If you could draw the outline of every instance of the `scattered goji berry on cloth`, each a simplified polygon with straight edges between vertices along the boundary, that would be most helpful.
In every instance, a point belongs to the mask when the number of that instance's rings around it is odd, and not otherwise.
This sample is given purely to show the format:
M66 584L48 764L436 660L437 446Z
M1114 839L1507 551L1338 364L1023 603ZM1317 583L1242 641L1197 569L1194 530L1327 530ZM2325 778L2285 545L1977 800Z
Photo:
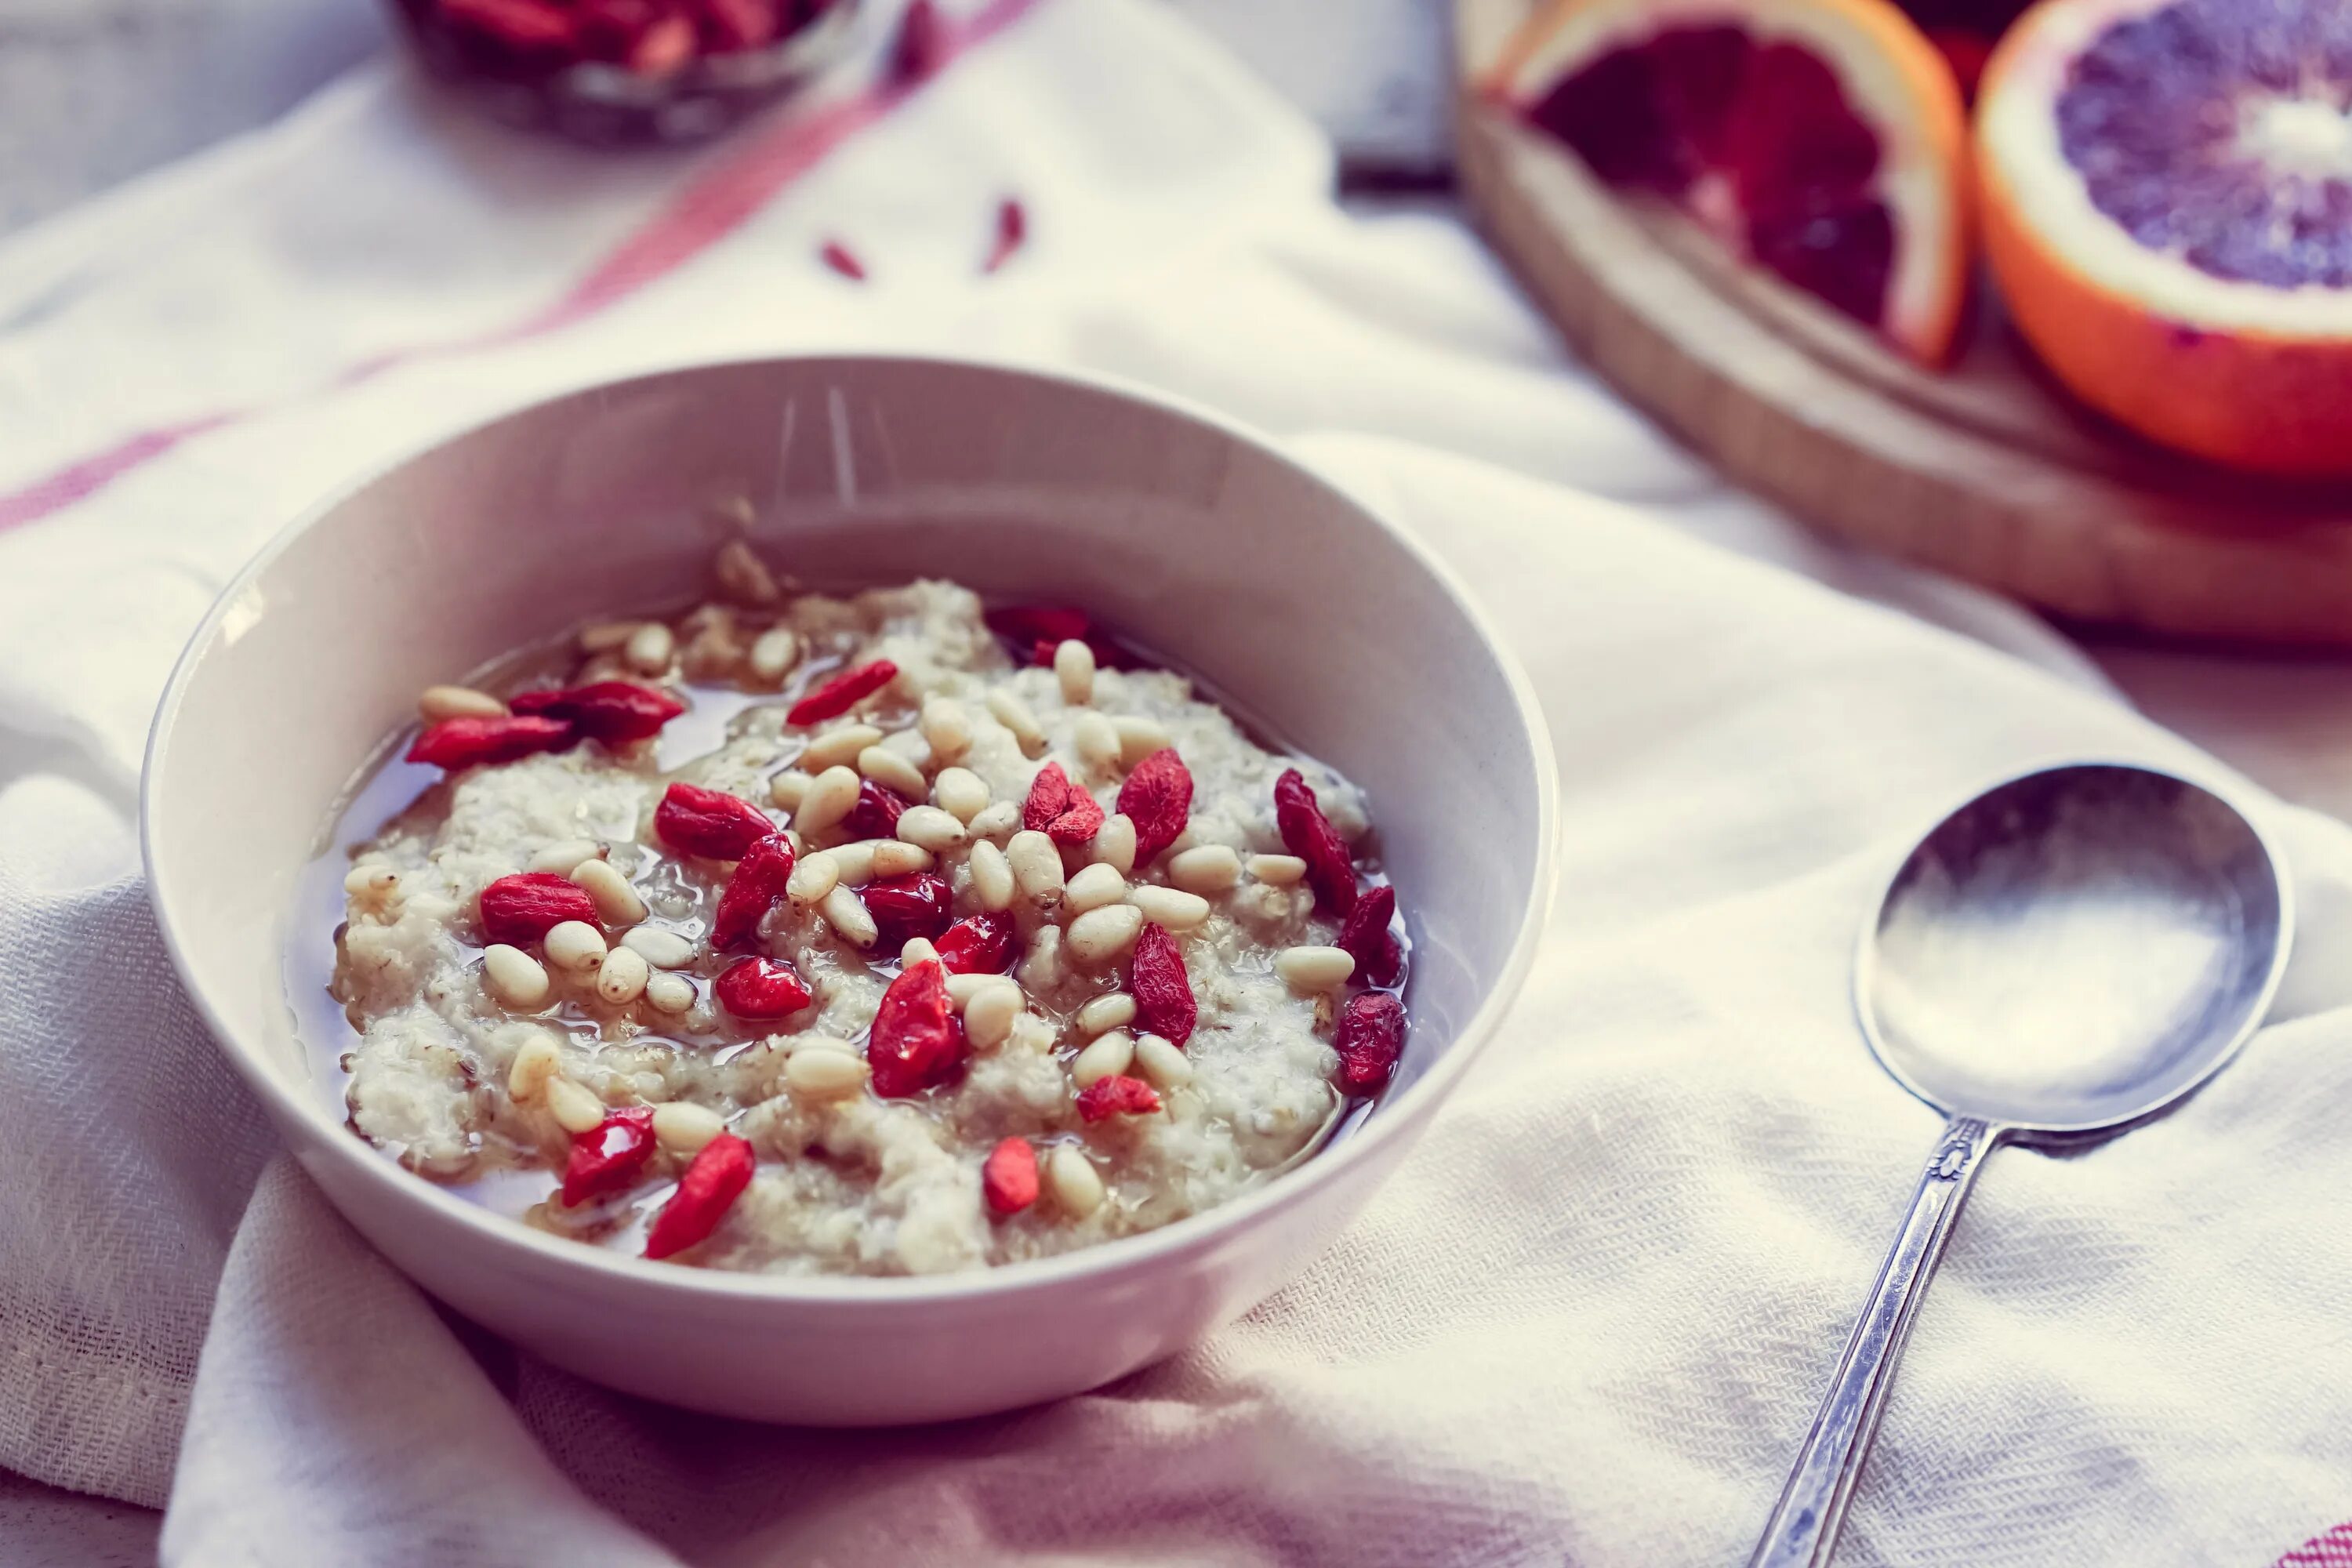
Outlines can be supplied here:
M1344 923L1336 944L1357 959L1356 976L1374 985L1393 985L1402 971L1402 945L1390 928L1397 908L1394 889L1385 884L1363 891Z
M746 848L722 890L714 916L711 940L713 947L723 952L740 947L755 939L760 924L777 900L782 897L796 859L788 837L772 831Z
M1164 748L1139 761L1123 784L1117 800L1117 809L1135 823L1137 844L1134 864L1139 870L1146 867L1186 830L1194 785L1191 773L1174 748Z
M992 1214L1004 1217L1019 1212L1033 1205L1039 1194L1039 1170L1034 1150L1025 1139L1011 1136L999 1142L986 1158L982 1173L984 1198Z
M839 240L828 239L820 247L819 257L825 266L844 277L855 281L865 281L868 275L866 266L858 256Z
M919 872L875 881L857 890L877 925L878 943L889 948L901 947L913 937L936 938L944 932L950 920L952 889L944 879L933 873Z
M649 739L687 709L685 703L670 692L630 682L611 680L558 690L528 691L517 694L509 704L516 713L541 715L571 721L580 734L613 746Z
M1197 1022L1197 1004L1180 950L1170 931L1157 923L1147 924L1138 937L1129 961L1129 990L1137 1004L1137 1019L1145 1031L1163 1037L1181 1047L1187 1042Z
M425 727L406 754L405 761L437 766L452 772L473 766L509 763L537 752L562 750L579 738L571 721L554 717L519 714L500 717L446 719Z
M1367 992L1351 998L1341 1010L1334 1041L1340 1061L1335 1082L1347 1095L1373 1096L1387 1086L1402 1055L1406 1030L1406 1012L1397 996L1384 992Z
M1130 1076L1113 1074L1098 1079L1079 1094L1076 1104L1083 1119L1090 1124L1114 1115L1132 1115L1154 1113L1161 1109L1160 1098L1150 1086Z
M793 726L806 726L836 717L893 680L898 673L896 664L887 660L877 660L834 678L795 703L787 712L787 721Z
M1291 768L1279 776L1274 790L1278 830L1288 851L1307 862L1308 879L1316 890L1318 907L1328 913L1343 918L1353 910L1359 896L1350 850L1322 812L1314 792L1298 770Z
M934 75L946 59L948 49L947 32L931 0L911 0L903 15L887 58L886 74L891 86L910 87Z
M594 924L599 917L595 902L587 890L561 875L541 872L511 874L485 886L479 897L480 926L487 942L521 947L542 940L549 930L560 923L575 921Z
M907 1097L947 1079L961 1063L967 1047L960 1022L952 1011L942 964L926 960L903 972L886 991L878 1005L869 1035L866 1052L875 1092L885 1097Z
M940 961L949 973L999 973L1007 970L1014 954L1015 929L1008 914L983 911L960 921L934 940Z
M748 1021L763 1022L784 1018L810 1005L814 994L790 963L765 957L752 957L737 962L717 978L713 989L719 1002L730 1015Z
M645 1257L656 1259L668 1257L701 1242L712 1233L751 1179L755 1161L751 1143L734 1134L722 1132L697 1154L681 1178L677 1191L656 1215L649 1230Z
M992 274L1002 268L1020 249L1025 242L1027 224L1024 205L1016 198L1007 197L1001 202L997 210L996 230L992 246L982 266L982 274ZM1083 629L1073 636L1085 636Z
M588 1198L629 1187L637 1179L656 1146L652 1126L653 1110L647 1106L610 1110L600 1126L572 1141L563 1176L561 1194L562 1204L574 1207Z
M740 859L755 843L777 832L776 825L758 807L739 796L680 782L671 783L655 814L655 831L665 844L680 852L717 859Z

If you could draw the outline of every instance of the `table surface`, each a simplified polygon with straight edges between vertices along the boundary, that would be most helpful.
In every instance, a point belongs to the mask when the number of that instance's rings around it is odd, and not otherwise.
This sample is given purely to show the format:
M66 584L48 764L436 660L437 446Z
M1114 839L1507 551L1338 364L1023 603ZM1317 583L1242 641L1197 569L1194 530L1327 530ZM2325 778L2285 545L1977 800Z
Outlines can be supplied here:
M335 74L386 46L382 0L0 0L0 237L171 159L275 118ZM1449 53L1443 0L1164 0L1225 40L1266 78L1333 131L1352 178L1375 190L1402 186L1443 201ZM2352 818L2352 658L2191 650L2088 636L2084 646L2141 709L2289 798ZM138 1509L54 1490L0 1470L0 1561L16 1568L80 1568L152 1562L157 1516Z

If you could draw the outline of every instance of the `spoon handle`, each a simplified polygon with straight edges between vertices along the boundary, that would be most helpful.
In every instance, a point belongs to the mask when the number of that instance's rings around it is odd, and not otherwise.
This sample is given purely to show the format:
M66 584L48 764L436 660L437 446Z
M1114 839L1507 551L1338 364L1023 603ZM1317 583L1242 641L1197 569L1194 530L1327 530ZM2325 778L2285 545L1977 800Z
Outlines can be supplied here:
M1825 1568L1868 1450L1900 1353L1983 1155L2000 1142L2007 1129L1971 1118L1953 1118L1929 1159L1910 1207L1839 1363L1835 1377L1750 1563L1750 1568Z

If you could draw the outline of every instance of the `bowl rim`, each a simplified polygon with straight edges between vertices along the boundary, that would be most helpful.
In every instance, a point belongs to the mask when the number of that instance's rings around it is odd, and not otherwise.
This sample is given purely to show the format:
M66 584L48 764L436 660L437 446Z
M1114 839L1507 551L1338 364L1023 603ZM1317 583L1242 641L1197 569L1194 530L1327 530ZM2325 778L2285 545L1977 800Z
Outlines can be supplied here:
M689 361L657 370L533 395L472 422L424 438L322 495L271 536L222 589L179 653L152 722L140 783L140 843L150 902L176 976L231 1067L273 1114L317 1128L328 1158L401 1204L420 1205L493 1247L513 1247L557 1268L586 1268L617 1288L666 1289L707 1301L879 1305L1020 1297L1087 1280L1130 1275L1247 1228L1262 1215L1299 1203L1401 1138L1410 1138L1470 1066L1523 990L1554 900L1559 778L1548 725L1527 673L1452 569L1379 508L1290 453L1271 435L1190 400L1121 376L980 356L887 352L770 354ZM500 424L576 397L712 371L774 366L803 372L876 364L1009 376L1126 401L1223 436L1331 495L1396 544L1432 578L1491 654L1518 711L1536 765L1534 874L1510 948L1485 996L1431 1068L1337 1147L1316 1152L1256 1190L1163 1226L1042 1258L947 1274L915 1276L780 1276L667 1265L542 1233L397 1167L327 1119L323 1104L283 1079L218 1014L184 956L180 921L158 868L163 855L155 822L159 783L188 688L232 609L297 540L363 490L431 454Z

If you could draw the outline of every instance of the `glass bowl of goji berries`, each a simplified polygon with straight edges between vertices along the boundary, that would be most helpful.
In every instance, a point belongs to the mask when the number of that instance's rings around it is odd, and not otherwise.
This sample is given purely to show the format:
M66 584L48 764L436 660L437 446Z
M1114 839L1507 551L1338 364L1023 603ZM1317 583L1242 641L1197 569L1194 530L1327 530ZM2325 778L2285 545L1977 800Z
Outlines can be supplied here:
M494 118L596 143L687 142L717 134L838 59L853 40L860 0L393 0L418 54L431 75L455 85Z

